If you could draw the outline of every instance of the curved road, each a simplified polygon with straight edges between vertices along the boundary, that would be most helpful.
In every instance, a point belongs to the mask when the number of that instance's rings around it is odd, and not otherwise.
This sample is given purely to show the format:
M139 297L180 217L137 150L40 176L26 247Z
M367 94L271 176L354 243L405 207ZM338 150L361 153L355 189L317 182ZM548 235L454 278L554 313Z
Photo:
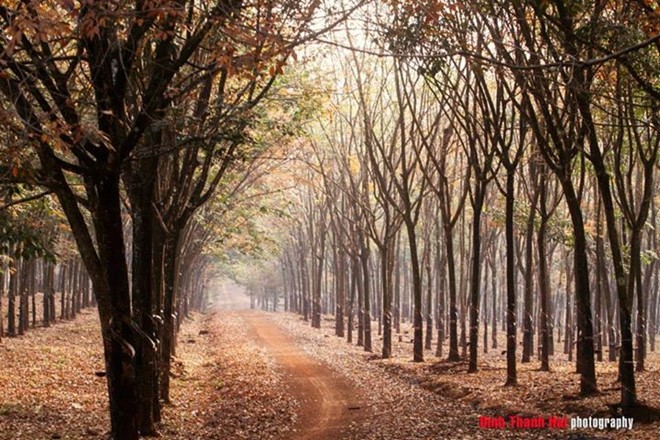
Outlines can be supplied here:
M292 439L337 440L347 437L351 422L357 419L362 411L356 392L348 380L324 364L307 354L295 344L295 340L265 315L255 311L239 312L249 327L248 334L262 347L266 350L285 371L285 380L290 394L300 402L298 420L293 433L285 438Z

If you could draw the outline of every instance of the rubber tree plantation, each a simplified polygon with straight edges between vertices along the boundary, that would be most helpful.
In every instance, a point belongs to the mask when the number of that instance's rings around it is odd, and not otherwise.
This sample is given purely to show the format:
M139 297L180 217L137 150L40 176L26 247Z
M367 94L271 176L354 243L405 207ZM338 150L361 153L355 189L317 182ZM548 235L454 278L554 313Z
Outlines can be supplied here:
M655 341L660 329L660 183L660 5L650 0L447 1L373 0L175 0L5 0L0 9L0 439L193 439L617 438L654 439L660 435L660 360Z

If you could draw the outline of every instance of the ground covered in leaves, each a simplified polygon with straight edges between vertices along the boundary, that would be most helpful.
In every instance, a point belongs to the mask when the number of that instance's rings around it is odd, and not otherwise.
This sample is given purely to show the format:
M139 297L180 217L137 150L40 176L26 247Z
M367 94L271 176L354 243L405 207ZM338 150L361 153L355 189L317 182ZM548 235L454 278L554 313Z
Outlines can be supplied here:
M108 430L107 395L106 379L94 374L104 370L101 339L96 310L88 309L79 314L77 319L67 322L60 322L49 328L32 329L23 336L13 338L5 337L0 344L0 439L32 439L102 438Z
M175 378L172 387L173 405L166 407L165 414L166 422L162 431L163 437L170 439L273 439L285 437L295 422L296 402L287 394L279 368L247 334L241 318L234 312L219 312L205 316L196 315L193 320L187 322L179 337L178 356L173 373Z
M302 321L297 316L288 314L274 314L270 317L295 335L299 343L309 354L330 365L352 380L357 390L364 395L368 408L362 420L355 422L349 439L378 439L387 440L410 439L471 439L530 438L530 433L519 430L490 431L478 428L479 411L467 403L424 389L418 381L397 372L387 366L399 362L398 358L386 361L379 360L374 353L366 353L359 347L347 344L345 340L335 337L329 320L323 323L326 327L319 332L308 328L309 324ZM544 432L543 438L567 438L564 432Z
M247 337L239 319L226 312L222 317L215 315L196 315L182 325L172 379L172 404L165 407L160 432L163 439L261 439L284 438L295 422L295 401L288 396L282 384L279 370L257 345ZM76 320L58 324L51 328L34 330L21 337L4 339L0 344L0 440L80 439L108 438L109 417L107 412L106 381L94 374L103 370L102 350L96 310L83 311Z
M479 374L468 374L465 362L451 363L435 358L432 351L425 351L426 363L411 363L412 345L407 334L395 338L394 357L388 360L379 360L380 340L374 327L374 353L365 353L363 349L334 336L331 319L325 320L320 331L312 329L296 315L263 313L263 319L273 321L293 336L301 352L345 377L354 385L359 417L352 417L346 439L492 439L507 438L606 439L614 438L641 439L660 439L660 423L657 409L637 414L632 431L614 431L591 429L485 429L479 427L479 416L568 417L609 417L619 395L615 363L598 362L599 395L587 398L578 397L578 377L574 372L574 363L568 362L562 354L554 356L551 373L540 372L538 362L519 364L517 388L503 387L506 363L498 350L481 355ZM287 439L295 436L296 428L308 421L297 418L301 411L280 366L249 331L243 311L220 311L206 315L195 315L182 326L173 369L172 404L165 407L160 432L163 439ZM0 344L0 439L101 439L109 437L105 379L95 373L104 370L96 311L88 309L73 321L60 323L48 329L36 329L21 337L4 339ZM660 405L660 361L657 353L649 353L646 372L637 374L638 394L649 407Z
M381 341L375 323L373 329L373 353L366 353L363 349L334 336L334 319L327 319L321 331L310 331L308 324L295 315L277 314L272 317L294 333L308 352L334 366L353 379L357 386L366 393L374 412L381 415L393 414L364 421L362 435L366 438L382 439L483 438L494 439L503 438L640 439L660 439L660 353L648 353L646 372L636 374L638 396L647 407L635 413L633 430L565 429L479 429L479 416L508 417L514 415L530 418L560 418L588 417L609 418L617 413L614 407L620 396L620 384L616 382L617 363L597 362L598 395L583 398L578 395L579 377L575 372L575 362L569 362L563 353L558 353L551 362L551 372L539 372L540 362L536 359L529 363L518 365L518 387L503 387L506 377L506 361L500 350L491 350L486 354L480 352L479 373L467 374L467 362L450 363L434 356L435 351L425 350L425 363L412 363L411 326L403 324L401 337L395 336L393 359L379 360Z

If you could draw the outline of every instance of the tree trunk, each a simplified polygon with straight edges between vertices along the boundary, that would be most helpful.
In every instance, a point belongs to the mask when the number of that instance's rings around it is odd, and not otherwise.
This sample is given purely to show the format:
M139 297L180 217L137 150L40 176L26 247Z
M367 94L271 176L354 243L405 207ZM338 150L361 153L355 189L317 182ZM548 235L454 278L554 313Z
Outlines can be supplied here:
M574 271L570 271L570 263L566 260L565 265L566 285L565 283L566 293L566 299L564 307L565 308L564 339L564 354L568 354L568 360L573 361L573 309L574 301L572 300L573 282Z
M481 216L487 185L485 181L480 180L475 183L475 189L473 209L472 230L472 253L471 272L469 317L470 323L470 335L469 360L468 373L473 373L477 371L478 345L479 319L480 290L481 266L480 262L481 252Z
M309 272L307 267L307 263L304 250L301 245L299 260L300 267L302 288L302 300L303 318L306 323L309 319L310 311L309 303L310 291Z
M380 258L381 268L380 272L381 278L382 299L383 305L382 304L383 337L382 358L386 359L391 357L392 347L392 284L393 257L394 255L392 247L393 243L391 242L380 248Z
M400 246L400 233L397 234L395 252L393 260L394 268L394 288L394 308L393 321L395 330L398 335L401 331L400 325L401 321L401 269Z
M411 263L411 268L414 307L413 314L414 335L413 344L413 362L424 362L423 347L423 328L422 305L422 294L421 271L418 256L417 244L415 226L411 218L407 217L405 220L410 249Z
M356 293L358 286L358 264L356 258L351 257L351 265L350 292L350 296L348 310L347 337L347 343L353 343L354 316L354 309Z
M31 305L32 327L35 328L37 319L36 317L37 313L36 306L36 294L37 288L36 284L37 280L37 260L33 258L31 265L30 291Z
M497 348L497 299L498 297L497 292L497 283L496 256L496 252L497 246L494 246L491 256L489 264L490 265L491 277L492 303L492 325L491 330L492 348L495 349Z
M483 279L482 283L483 289L483 300L481 301L481 305L482 309L481 316L483 316L483 343L482 341L484 355L488 353L489 336L488 333L489 324L488 295L488 266L484 264L483 269Z
M547 218L542 215L537 238L537 246L539 270L539 281L541 309L541 318L540 322L541 332L541 371L550 371L550 366L549 362L551 329L549 324L550 316L550 281L546 250L546 244ZM545 206L545 189L541 187L541 204Z
M444 228L446 252L449 287L449 346L448 361L453 362L459 361L460 357L458 349L458 319L457 296L456 269L455 265L452 228L445 224Z
M51 296L54 296L54 269L55 267L53 263L44 260L43 269L43 277L44 281L43 286L43 327L49 327L51 322L50 318L51 314L50 308L51 302Z
M433 321L433 311L432 307L433 287L433 280L431 266L431 253L429 248L427 256L427 259L425 263L426 277L427 281L426 286L427 293L426 298L426 324L425 345L425 349L432 349ZM427 244L430 248L430 238Z
M645 356L645 335L646 331L645 308L645 304L646 300L642 284L641 257L641 249L642 231L634 226L631 234L630 253L630 270L628 287L628 293L629 299L636 295L637 303L637 308L636 343L636 371L641 372L645 370L644 362Z
M7 317L7 335L12 337L17 335L15 318L16 320L16 310L15 299L18 288L19 279L18 266L16 266L14 271L10 271L8 294Z
M317 238L321 241L315 251L312 251L315 257L313 261L317 262L315 267L313 264L313 270L315 270L313 278L312 318L312 327L317 328L321 328L321 299L322 281L324 261L326 232L324 227L318 227L317 232L321 236Z
M160 363L160 391L161 399L167 403L170 403L170 380L171 358L173 354L175 333L175 323L176 319L175 310L178 278L177 271L177 249L181 230L177 228L172 228L165 238L163 257L163 323L161 335L161 341L162 347Z
M345 302L346 292L346 258L344 252L335 250L335 257L336 279L336 293L337 297L335 311L335 334L339 337L344 337L344 328L345 324L344 319Z
M364 346L364 296L365 296L364 289L364 283L363 279L365 275L364 276L362 265L362 258L361 256L356 259L355 266L356 271L357 275L357 286L358 308L357 312L358 324L357 328L358 332L357 339L357 346Z
M156 435L155 422L160 409L153 406L159 406L158 387L158 377L157 334L155 310L154 266L154 227L159 227L152 207L155 164L154 159L143 159L136 164L136 170L131 170L128 187L132 208L132 238L132 305L136 323L140 330L136 336L136 378L138 403L138 427L141 435Z
M515 263L514 259L515 253L515 247L513 230L514 214L514 174L513 170L507 170L506 189L505 224L506 248L506 281L507 287L506 306L507 352L507 375L506 386L517 386L516 355L516 350L517 346L516 337L516 308Z
M99 203L95 210L94 221L102 273L97 273L95 287L104 345L113 438L131 440L138 440L135 369L135 346L125 249L122 224L119 182L118 176L112 174L101 180L95 188Z
M67 287L66 282L68 271L68 267L67 263L63 262L60 265L59 277L60 295L61 293L60 300L60 320L67 318L66 311L66 293Z
M521 363L529 363L533 352L533 312L534 306L532 293L534 288L533 265L533 243L534 225L536 214L536 208L538 200L538 191L535 191L527 221L525 236L525 269L524 278L525 276L524 299L523 338L523 349Z
M30 270L30 265L29 261L22 259L20 263L20 278L19 301L18 335L23 335L27 331L28 317L28 293Z
M459 246L460 252L459 266L461 267L460 280L460 311L459 315L460 335L459 342L461 349L461 358L467 358L467 338L466 323L469 313L466 309L470 293L468 289L468 281L471 268L470 268L471 261L469 257L466 257L465 234L465 213L461 217L461 222ZM466 259L470 262L466 263Z
M436 354L437 357L442 357L443 353L443 346L445 338L446 312L445 295L446 297L447 272L446 253L441 251L440 242L440 232L439 225L437 225L436 232L436 259L438 279L437 286L437 300L438 306L437 329L438 332Z
M580 395L588 395L597 392L597 385L595 371L593 335L593 327L590 296L589 271L586 236L580 203L575 193L570 179L561 179L566 201L572 221L574 236L574 261L575 283L575 294L577 309L578 336L577 341L577 363L580 376Z
M366 236L361 236L361 245L360 256L362 267L362 274L363 292L364 298L363 303L364 307L363 314L362 323L364 327L364 351L371 352L372 350L371 325L370 297L371 293L370 283L371 279L369 272L369 259L370 253L368 243Z

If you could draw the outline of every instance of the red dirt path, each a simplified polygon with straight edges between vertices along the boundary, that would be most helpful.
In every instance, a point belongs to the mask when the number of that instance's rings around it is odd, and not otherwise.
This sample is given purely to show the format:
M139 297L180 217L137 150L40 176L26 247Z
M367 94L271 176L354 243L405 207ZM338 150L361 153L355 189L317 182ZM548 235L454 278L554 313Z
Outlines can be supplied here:
M287 391L300 402L299 418L293 435L287 438L298 439L334 440L343 438L348 432L352 421L356 420L362 411L361 397L356 392L347 379L305 353L299 348L291 337L265 315L255 311L246 311L240 313L250 327L248 333L257 343L267 351L284 370L286 383L289 387Z

